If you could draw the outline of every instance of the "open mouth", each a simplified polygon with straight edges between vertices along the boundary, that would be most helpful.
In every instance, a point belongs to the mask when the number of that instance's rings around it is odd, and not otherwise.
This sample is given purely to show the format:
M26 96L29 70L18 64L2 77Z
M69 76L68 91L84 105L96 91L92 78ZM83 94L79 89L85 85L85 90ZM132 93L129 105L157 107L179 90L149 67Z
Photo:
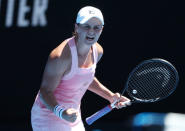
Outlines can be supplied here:
M93 41L95 37L86 36L86 39L89 41Z

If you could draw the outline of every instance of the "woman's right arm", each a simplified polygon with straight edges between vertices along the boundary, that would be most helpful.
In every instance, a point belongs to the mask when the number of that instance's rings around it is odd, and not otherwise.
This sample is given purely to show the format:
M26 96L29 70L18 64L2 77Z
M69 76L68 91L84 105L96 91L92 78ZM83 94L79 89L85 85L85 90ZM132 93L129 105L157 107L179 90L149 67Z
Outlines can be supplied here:
M67 46L65 42L60 45L56 49L52 51L49 57L44 71L43 78L40 89L40 96L46 107L55 113L59 118L64 119L70 122L74 122L77 118L78 114L78 111L77 110L72 108L64 109L58 103L54 95L54 92L59 83L61 79L64 75L66 71L70 70L72 61L70 50L68 44Z
M70 61L71 57L70 55L70 51L68 45L66 45L66 42L64 42L60 45L50 53L48 60L46 64L45 69L44 71L42 80L40 90L40 96L42 100L46 106L46 107L52 111L56 105L58 105L57 101L53 93L58 85L65 72L68 68L71 62Z

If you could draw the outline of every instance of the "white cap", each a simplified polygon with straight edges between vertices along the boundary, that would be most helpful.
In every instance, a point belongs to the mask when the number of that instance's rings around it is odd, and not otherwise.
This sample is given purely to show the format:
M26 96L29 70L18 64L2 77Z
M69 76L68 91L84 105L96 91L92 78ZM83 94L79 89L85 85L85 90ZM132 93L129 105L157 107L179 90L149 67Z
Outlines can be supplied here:
M76 23L83 24L85 23L90 19L94 17L99 19L102 23L103 26L104 24L104 19L101 11L98 9L94 7L90 6L85 6L87 7L82 7L84 8L80 9L77 15Z

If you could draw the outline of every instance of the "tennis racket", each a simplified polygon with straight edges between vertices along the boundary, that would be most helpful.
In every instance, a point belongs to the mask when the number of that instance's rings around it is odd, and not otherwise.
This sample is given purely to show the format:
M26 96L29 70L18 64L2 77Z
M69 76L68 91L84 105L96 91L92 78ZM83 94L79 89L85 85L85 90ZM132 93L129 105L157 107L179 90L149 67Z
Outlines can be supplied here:
M124 88L121 95L123 95L125 91L126 91L128 95L131 99L131 103L147 103L159 101L167 97L172 94L175 90L178 84L179 78L178 73L174 66L169 62L163 59L155 58L156 59L152 59L146 60L142 62L134 68L132 72L130 73ZM111 104L100 110L91 116L87 118L86 119L87 124L90 125L95 121L111 111L113 109L117 106L114 105L118 102L116 100L115 102Z

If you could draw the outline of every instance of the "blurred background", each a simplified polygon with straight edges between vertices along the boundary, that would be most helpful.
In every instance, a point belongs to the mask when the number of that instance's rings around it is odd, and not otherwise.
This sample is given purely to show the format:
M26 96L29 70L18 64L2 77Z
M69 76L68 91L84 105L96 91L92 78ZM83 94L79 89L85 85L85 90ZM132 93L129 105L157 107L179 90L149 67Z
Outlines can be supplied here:
M109 0L69 0L65 1L61 0L56 1L48 0L0 0L0 49L1 63L0 65L1 73L0 77L1 85L0 131L31 131L30 113L33 102L39 89L45 65L50 51L64 40L72 36L77 12L84 6L90 5L101 9L104 15L105 23L104 30L99 40L104 49L104 55L99 63L97 67L96 74L97 78L106 86L111 90L115 92L120 92L124 85L129 73L137 64L146 59L155 58L162 58L171 62L178 70L180 77L180 82L175 92L167 99L156 103L146 104L137 104L121 110L115 110L105 116L96 122L91 126L85 124L87 131L140 131L144 130L153 131L167 131L169 126L174 127L172 131L184 131L185 129L181 123L185 122L185 100L184 89L185 82L184 78L185 68L185 53L184 49L185 37L185 13L184 3L180 1L166 0L157 0L153 1L145 0L133 0L129 1ZM88 91L83 98L81 107L83 120L88 116L107 105L107 101ZM174 126L173 123L179 123L179 125Z

